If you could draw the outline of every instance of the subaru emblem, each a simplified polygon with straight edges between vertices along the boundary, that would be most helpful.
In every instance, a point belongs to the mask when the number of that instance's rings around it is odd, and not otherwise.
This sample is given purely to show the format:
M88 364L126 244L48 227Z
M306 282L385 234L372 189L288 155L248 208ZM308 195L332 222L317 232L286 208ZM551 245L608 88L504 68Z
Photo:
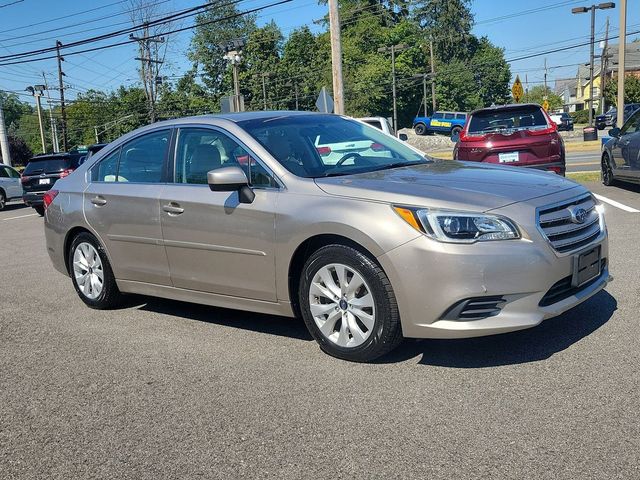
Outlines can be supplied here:
M585 222L587 218L587 211L583 208L575 208L570 210L571 215L571 219L573 223L581 224Z

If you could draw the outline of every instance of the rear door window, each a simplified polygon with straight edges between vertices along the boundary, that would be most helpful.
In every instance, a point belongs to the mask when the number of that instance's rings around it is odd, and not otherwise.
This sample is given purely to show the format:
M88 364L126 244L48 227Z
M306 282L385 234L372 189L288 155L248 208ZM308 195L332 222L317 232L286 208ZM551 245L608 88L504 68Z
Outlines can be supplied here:
M118 167L117 182L156 183L162 182L163 174L163 168L171 132L171 130L162 130L143 135L129 142L122 147Z
M541 108L533 106L523 106L523 107L500 110L490 110L478 112L472 116L469 125L468 131L476 133L498 131L506 129L512 129L546 127L547 122Z
M456 114L456 119L461 120L466 120L466 114Z
M445 113L444 118L447 119L453 119L455 118L455 114L451 113Z
M115 182L117 178L118 163L120 152L120 147L108 155L92 168L91 173L92 182Z
M442 119L443 117L443 113L441 112L435 112L432 118L437 119Z
M380 121L378 120L367 120L364 122L372 126L381 130L382 130L382 125Z

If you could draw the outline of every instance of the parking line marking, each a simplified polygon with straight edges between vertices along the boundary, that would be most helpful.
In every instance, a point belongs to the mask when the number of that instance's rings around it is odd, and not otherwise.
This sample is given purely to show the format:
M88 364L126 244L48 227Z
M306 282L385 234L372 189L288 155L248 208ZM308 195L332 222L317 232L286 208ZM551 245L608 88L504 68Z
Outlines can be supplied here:
M609 204L622 210L632 213L640 213L640 210L633 208L606 197L594 193L594 196L601 201Z
M6 220L9 220L18 219L28 217L35 216L39 215L36 213L34 214L30 214L19 216L6 218L2 220L8 221Z

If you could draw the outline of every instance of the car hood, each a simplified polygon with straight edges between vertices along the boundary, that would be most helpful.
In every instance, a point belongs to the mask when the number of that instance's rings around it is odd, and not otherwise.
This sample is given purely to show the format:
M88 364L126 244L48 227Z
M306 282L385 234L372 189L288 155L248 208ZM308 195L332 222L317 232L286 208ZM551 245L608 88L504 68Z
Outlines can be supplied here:
M326 194L388 203L467 210L471 209L485 211L570 189L585 189L578 184L555 174L518 167L504 167L470 162L448 161L436 161L429 164L404 167L337 177L317 178L316 183Z

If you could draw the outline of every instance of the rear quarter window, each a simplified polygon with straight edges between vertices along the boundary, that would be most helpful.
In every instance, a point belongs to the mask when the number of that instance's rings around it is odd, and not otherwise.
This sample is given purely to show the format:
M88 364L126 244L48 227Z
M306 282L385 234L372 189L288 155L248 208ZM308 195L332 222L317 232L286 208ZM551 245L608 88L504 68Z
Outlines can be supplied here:
M446 113L444 116L445 119L454 119L455 117L456 116L452 113Z

